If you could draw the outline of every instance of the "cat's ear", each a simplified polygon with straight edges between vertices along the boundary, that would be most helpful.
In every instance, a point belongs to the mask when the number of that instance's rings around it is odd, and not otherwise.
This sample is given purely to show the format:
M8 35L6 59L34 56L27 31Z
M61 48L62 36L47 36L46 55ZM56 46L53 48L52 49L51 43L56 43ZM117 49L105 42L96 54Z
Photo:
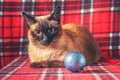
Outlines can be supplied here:
M49 20L54 20L58 22L59 23L60 23L60 19L61 7L59 6L55 8L55 9L50 16Z
M30 25L36 22L35 18L32 16L24 12L22 12L22 14L27 22L28 24L29 25Z

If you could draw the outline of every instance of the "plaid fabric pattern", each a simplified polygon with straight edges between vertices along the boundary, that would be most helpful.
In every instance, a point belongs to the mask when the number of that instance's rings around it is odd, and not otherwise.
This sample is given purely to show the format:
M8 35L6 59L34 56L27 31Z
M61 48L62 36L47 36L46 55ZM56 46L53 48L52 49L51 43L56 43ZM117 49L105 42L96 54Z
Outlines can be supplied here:
M30 14L38 16L39 15L45 15L50 13L54 8L54 6L61 5L62 9L61 14L61 24L72 23L83 25L88 28L95 38L100 45L100 46L102 50L102 56L105 57L110 57L119 58L120 54L120 0L13 0L1 0L0 3L0 48L0 68L4 66L17 57L20 56L26 55L27 45L28 41L27 40L27 26L23 17L21 14L21 11L25 11Z
M4 68L0 70L0 80L23 80L21 79L28 80L89 80L87 79L92 80L119 80L120 78L120 61L114 61L113 65L110 63L109 64L110 60L108 61L104 61L101 63L97 65L91 66L85 66L83 71L82 71L78 73L73 73L68 70L65 68L45 68L33 69L29 67L30 63L29 58L25 57L19 57L13 61L5 67ZM115 66L114 64L115 62L116 64Z

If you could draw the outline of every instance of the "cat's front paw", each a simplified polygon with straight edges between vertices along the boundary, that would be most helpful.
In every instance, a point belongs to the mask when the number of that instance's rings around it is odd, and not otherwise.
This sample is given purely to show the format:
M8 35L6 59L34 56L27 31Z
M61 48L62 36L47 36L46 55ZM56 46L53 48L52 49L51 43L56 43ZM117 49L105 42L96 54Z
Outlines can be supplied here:
M33 68L44 68L49 66L44 62L34 62L30 64L30 67Z
M30 65L31 68L43 68L43 66L36 62L32 63Z

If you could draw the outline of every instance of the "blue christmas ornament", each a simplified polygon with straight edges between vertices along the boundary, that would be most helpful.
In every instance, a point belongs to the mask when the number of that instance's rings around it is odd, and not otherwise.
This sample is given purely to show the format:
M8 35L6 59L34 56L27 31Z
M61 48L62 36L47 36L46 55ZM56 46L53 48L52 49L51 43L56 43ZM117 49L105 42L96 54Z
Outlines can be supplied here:
M83 69L86 64L86 60L83 54L78 52L69 52L71 53L67 54L64 60L64 64L67 69L73 72L78 72L82 70L83 70Z

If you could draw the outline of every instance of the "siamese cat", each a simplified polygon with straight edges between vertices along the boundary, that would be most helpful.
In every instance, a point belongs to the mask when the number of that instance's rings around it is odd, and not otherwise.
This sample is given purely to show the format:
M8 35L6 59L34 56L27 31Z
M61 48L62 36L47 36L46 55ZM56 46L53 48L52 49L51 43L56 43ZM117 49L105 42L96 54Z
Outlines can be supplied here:
M99 61L99 60L101 56L101 51L99 46L95 40L92 35L88 30L86 27L71 23L62 25L61 23L60 25L60 14L61 10L60 6L58 7L56 7L54 11L49 15L41 16L36 16L34 17L24 12L22 12L23 15L29 27L28 32L28 41L29 39L28 51L31 62L30 67L33 68L39 68L56 67L64 67L64 59L66 55L70 52L75 51L82 53L85 57L86 59L86 63L87 65L91 65Z

